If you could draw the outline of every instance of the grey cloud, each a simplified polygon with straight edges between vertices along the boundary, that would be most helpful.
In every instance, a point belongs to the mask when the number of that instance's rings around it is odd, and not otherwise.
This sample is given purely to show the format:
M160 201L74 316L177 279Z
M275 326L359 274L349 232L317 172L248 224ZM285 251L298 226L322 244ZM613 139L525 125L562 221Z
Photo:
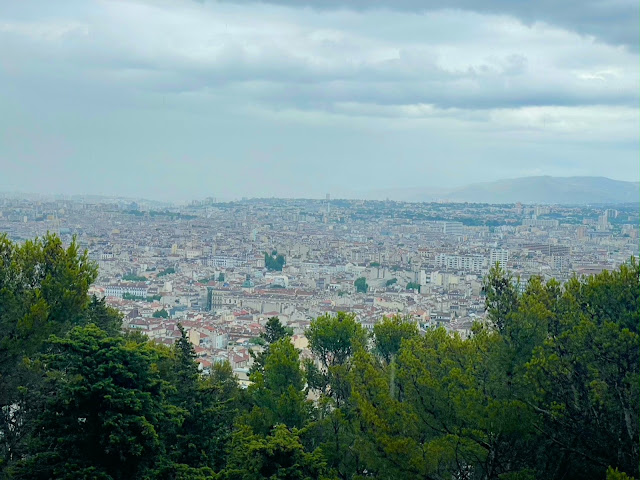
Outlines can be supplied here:
M305 6L317 9L340 9L369 10L378 8L414 12L444 9L458 9L490 14L509 14L528 24L541 21L562 27L584 35L591 35L608 43L626 46L634 51L638 51L639 22L640 4L634 0L458 0L285 0L268 0L264 2L296 8ZM254 4L256 0L226 0L241 4Z
M331 110L334 103L351 102L385 105L432 104L441 108L485 109L511 107L549 105L591 105L596 104L635 105L639 96L630 77L604 74L606 82L598 79L597 63L591 79L580 79L556 65L548 72L538 72L525 55L492 53L480 62L474 62L463 68L446 68L439 64L436 47L400 45L393 57L384 59L367 59L368 51L356 61L343 58L337 51L319 60L315 51L300 52L267 45L255 47L252 53L242 43L242 39L233 39L216 48L209 58L198 61L177 55L155 56L139 51L129 51L123 46L114 49L109 37L91 39L92 44L80 47L73 43L70 51L61 54L46 44L33 55L34 45L26 49L17 42L11 48L14 63L21 63L20 69L27 71L30 83L40 81L56 86L56 73L45 79L36 74L44 57L56 63L56 70L67 68L76 73L66 76L61 83L86 81L108 90L154 92L158 94L176 94L201 91L210 93L234 85L237 96L259 101L279 107ZM36 56L34 63L19 60ZM21 83L19 71L17 81Z
M135 18L112 15L102 19L89 15L74 20L66 33L53 41L42 24L32 27L41 38L16 39L16 31L0 31L0 36L10 48L0 55L5 64L17 65L16 82L22 82L20 71L36 84L44 61L55 64L55 70L69 69L71 81L77 83L85 81L105 89L173 94L202 91L208 93L232 86L240 99L244 88L248 98L278 107L332 110L333 104L347 101L385 105L432 104L442 108L484 109L544 105L637 105L638 68L627 63L635 56L610 47L595 45L561 32L527 28L513 22L505 27L499 20L451 13L435 18L416 19L411 15L389 16L382 40L359 18L334 14L338 27L326 28L324 16L316 13L290 11L270 28L276 14L267 10L266 28L255 17L250 25L244 24L237 9L222 13L231 25L230 34L207 4L186 13L194 18L195 33L174 46L162 35L166 20L150 18L148 23L138 23ZM430 31L444 26L460 29L456 39L462 44L452 45ZM422 36L410 39L400 35L407 23L411 29L423 28ZM377 25L386 17L379 12L371 12L373 22ZM199 14L216 22L208 32L206 20L198 21ZM58 75L54 70L52 77L40 81L54 83ZM52 32L64 31L64 26L53 24ZM149 14L161 12L143 3ZM484 38L493 26L493 38ZM419 3L403 2L406 8ZM29 24L16 30L28 30Z

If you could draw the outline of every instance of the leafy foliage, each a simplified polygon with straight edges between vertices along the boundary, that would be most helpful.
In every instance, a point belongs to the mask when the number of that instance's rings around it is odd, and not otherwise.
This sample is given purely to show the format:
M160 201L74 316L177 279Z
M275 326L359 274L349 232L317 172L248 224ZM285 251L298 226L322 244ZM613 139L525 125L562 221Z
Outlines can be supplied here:
M263 370L266 359L270 352L270 345L275 342L284 338L287 338L294 334L291 328L282 325L278 317L270 317L267 321L264 332L261 333L259 338L260 342L264 347L262 351L257 354L251 350L250 353L254 361L250 373Z
M151 302L161 300L162 296L158 294L159 295L149 295L145 297L141 296L137 296L129 293L123 293L122 299L127 300L142 301Z
M171 267L168 267L157 274L157 277L160 277L176 273L176 272L175 268Z
M358 347L366 347L367 339L367 334L356 320L355 315L339 312L335 316L328 314L318 317L311 325L306 333L311 350L319 360L324 368L345 364L347 360L351 357Z
M506 272L501 268L498 262L491 269L484 282L483 289L486 296L486 301L488 318L499 332L503 333L512 313L516 310L518 303L518 293L516 285L511 275Z
M277 425L269 436L255 435L248 427L242 427L235 431L228 469L223 472L223 479L234 480L252 480L271 479L294 480L310 480L320 478L329 478L323 475L327 471L326 463L319 452L306 452L301 442L298 429L289 430L283 425Z
M0 234L0 466L22 454L28 440L27 431L31 430L32 424L27 411L20 406L29 399L23 387L34 386L40 382L39 376L25 368L25 360L42 353L49 335L63 335L75 326L86 324L90 321L103 322L104 328L113 328L116 322L115 314L99 302L92 302L87 295L89 285L95 280L97 273L95 265L90 262L86 253L80 253L75 239L66 249L57 235L49 235L24 242L20 245L12 243L4 234Z
M139 276L134 274L126 274L122 276L122 280L129 281L141 282L145 282L149 279L143 276Z
M522 293L508 273L495 266L484 283L488 323L475 325L469 339L434 328L421 333L412 319L396 316L378 322L370 338L353 314L322 315L312 322L306 333L312 357L304 359L290 339L292 332L275 317L269 319L260 337L264 349L254 357L250 387L241 390L228 363L214 364L206 374L199 371L194 349L184 328L171 349L149 342L141 333L120 333L121 316L100 299L86 295L97 271L74 243L65 248L57 237L50 235L18 246L0 235L0 479L124 479L197 480L421 478L426 479L510 480L607 478L613 480L637 478L639 461L640 268L635 260L617 270L585 278L574 278L562 285L554 280L531 279Z
M115 336L120 333L122 325L122 315L115 309L107 305L104 298L99 299L93 294L87 307L87 319L86 323L94 324L111 336Z
M390 362L391 360L399 351L403 340L408 340L418 336L419 331L416 323L399 316L395 316L390 318L386 318L382 321L374 326L373 330L375 350L386 362Z
M35 419L34 434L26 457L17 463L12 471L15 478L34 478L34 473L43 478L66 478L89 477L123 479L138 475L152 466L161 449L158 428L165 419L163 414L164 384L153 372L151 367L160 353L147 344L126 344L124 339L109 337L95 325L73 328L67 338L51 337L52 352L39 358L39 362L46 365L46 378L41 390L36 395L46 397L39 402L42 406Z
M250 377L253 383L249 388L249 392L252 402L252 408L245 420L256 432L267 433L273 425L284 424L292 428L300 428L305 425L309 418L311 406L306 398L305 377L300 367L299 353L288 338L282 338L271 345L262 370L253 372Z
M273 343L277 341L286 337L293 335L293 331L291 328L283 326L278 317L270 317L267 321L265 327L265 331L259 336L263 339L269 344Z
M419 284L415 282L408 282L406 286L406 290L415 290L419 291L420 289L420 284Z
M356 292L361 293L365 293L367 292L369 287L366 281L365 277L360 277L354 281L354 285L356 288Z
M265 266L268 270L273 271L282 271L283 267L285 263L285 258L282 254L278 254L275 250L270 254L265 252Z

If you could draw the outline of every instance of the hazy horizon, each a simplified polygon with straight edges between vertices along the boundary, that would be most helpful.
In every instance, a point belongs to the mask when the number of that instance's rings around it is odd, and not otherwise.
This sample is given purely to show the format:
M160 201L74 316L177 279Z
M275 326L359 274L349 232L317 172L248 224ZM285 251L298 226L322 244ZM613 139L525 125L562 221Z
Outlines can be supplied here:
M329 2L275 0L259 3L240 1L71 1L62 3L39 1L0 4L0 95L0 192L136 197L177 202L203 198L280 197L315 198L400 188L454 188L473 183L528 176L596 176L638 182L640 133L637 2L615 0L556 3L544 0L535 9L498 0L479 2L333 0Z
M233 202L247 199L252 200L271 199L325 201L328 193L331 200L365 201L374 200L387 200L410 203L450 202L475 203L506 203L502 201L488 202L482 199L473 200L452 198L451 193L467 187L480 187L494 183L515 182L521 180L547 178L558 180L576 178L599 179L619 181L605 177L565 177L533 176L513 179L500 179L496 181L472 183L459 187L448 188L442 187L406 187L394 189L383 189L375 190L327 192L323 195L313 196L289 196L285 195L277 196L273 195L253 196L217 196L213 194L181 200L166 198L147 197L140 195L125 195L90 193L92 192L72 193L53 192L49 193L17 190L9 191L0 191L0 197L14 198L47 199L55 198L70 199L98 197L99 198L154 202L159 204L186 205L196 201L203 201L209 198L214 198L216 202ZM600 202L596 200L594 203L629 203L625 201L610 201ZM638 186L640 182L627 182ZM523 203L532 203L520 198ZM553 201L549 203L559 203Z

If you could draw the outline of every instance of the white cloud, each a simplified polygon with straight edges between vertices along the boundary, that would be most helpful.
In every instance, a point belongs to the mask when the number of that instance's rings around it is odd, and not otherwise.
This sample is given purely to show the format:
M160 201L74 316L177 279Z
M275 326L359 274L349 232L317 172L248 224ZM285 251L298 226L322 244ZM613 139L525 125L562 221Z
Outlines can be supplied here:
M34 40L45 42L59 41L75 35L88 36L88 25L84 23L74 22L39 22L8 22L0 23L0 34L13 34L27 37Z

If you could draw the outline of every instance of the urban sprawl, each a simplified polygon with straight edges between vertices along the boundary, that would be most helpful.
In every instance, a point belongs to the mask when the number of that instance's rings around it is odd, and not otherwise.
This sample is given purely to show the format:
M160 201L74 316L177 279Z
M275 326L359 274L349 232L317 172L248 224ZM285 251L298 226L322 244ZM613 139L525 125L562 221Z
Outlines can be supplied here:
M195 348L199 364L205 372L214 362L229 361L240 382L247 382L252 359L250 350L260 350L258 338L268 318L275 317L293 330L292 342L309 356L304 333L311 320L326 313L349 312L368 330L386 316L400 315L416 322L422 330L439 326L467 337L474 322L484 320L483 278L496 263L510 272L522 290L533 275L565 281L573 275L585 275L613 269L638 254L638 205L595 206L505 205L339 200L258 199L221 203L212 198L177 207L155 202L92 198L40 198L6 195L0 198L0 230L16 242L53 232L69 243L74 237L99 267L99 276L90 291L124 314L124 329L141 331L159 343L172 344L180 334L178 324L182 324Z

